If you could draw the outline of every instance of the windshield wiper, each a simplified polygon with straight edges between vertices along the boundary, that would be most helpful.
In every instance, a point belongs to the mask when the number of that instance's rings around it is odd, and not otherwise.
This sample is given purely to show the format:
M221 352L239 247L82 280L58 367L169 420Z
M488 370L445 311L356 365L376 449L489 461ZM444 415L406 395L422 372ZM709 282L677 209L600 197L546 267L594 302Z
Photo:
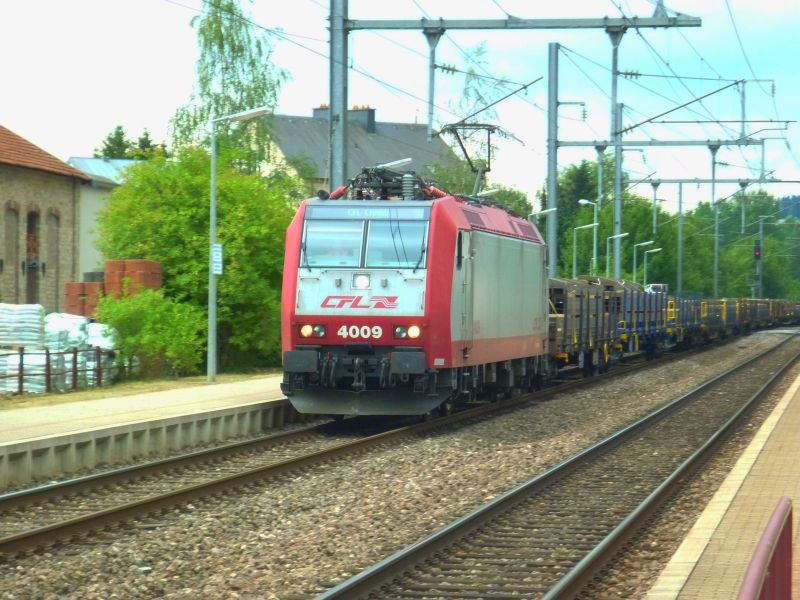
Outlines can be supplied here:
M308 259L306 249L306 244L305 242L301 242L301 253L303 260L301 264L301 268L306 267L311 272L311 268L308 262Z
M418 268L419 268L422 262L426 252L426 247L423 245L421 249L420 256L413 270L412 269L412 273L415 273Z

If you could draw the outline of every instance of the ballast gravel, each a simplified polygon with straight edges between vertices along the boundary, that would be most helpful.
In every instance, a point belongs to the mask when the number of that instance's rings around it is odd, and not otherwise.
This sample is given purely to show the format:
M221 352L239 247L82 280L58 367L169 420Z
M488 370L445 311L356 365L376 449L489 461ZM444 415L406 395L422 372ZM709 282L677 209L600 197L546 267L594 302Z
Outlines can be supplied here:
M89 599L165 598L174 599L216 598L297 600L311 598L402 548L426 536L464 514L724 370L784 339L783 335L763 331L697 355L608 382L595 388L561 394L552 400L465 427L434 433L410 443L330 464L239 490L236 494L201 501L127 525L124 531L104 532L83 541L0 563L0 599L60 598Z

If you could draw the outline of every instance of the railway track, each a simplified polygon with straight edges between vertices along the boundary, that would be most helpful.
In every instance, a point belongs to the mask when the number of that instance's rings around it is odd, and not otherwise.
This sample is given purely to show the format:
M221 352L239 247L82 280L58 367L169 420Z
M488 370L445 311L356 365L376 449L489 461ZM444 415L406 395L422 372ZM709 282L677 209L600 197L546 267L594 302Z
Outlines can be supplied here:
M723 437L800 355L800 339L790 337L782 344L717 377L648 416L512 490L443 529L318 596L318 600L365 597L401 599L476 598L561 598L583 593L591 597L591 579L614 556L680 482L708 456Z
M498 410L505 410L534 401L540 401L573 388L594 385L665 361L652 361L623 366L601 376L565 382L543 391L473 408L432 421L399 427L388 431L366 433L363 420L357 428L348 427L348 423L331 423L234 444L7 494L0 496L0 556L9 556L54 544L110 527L116 527L129 520L154 514L207 496L234 491L241 487L335 460L346 455L356 455L380 446L399 444L424 432L483 417Z

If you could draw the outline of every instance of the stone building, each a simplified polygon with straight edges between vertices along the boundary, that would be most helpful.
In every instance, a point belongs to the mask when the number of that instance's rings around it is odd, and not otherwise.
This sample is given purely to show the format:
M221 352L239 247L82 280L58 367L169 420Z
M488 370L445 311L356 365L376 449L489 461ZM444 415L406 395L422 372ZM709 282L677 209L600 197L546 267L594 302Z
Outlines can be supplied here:
M0 125L0 303L41 303L47 312L63 309L63 291L65 282L78 280L78 263L79 257L77 227L81 184L89 182L89 177L4 127Z

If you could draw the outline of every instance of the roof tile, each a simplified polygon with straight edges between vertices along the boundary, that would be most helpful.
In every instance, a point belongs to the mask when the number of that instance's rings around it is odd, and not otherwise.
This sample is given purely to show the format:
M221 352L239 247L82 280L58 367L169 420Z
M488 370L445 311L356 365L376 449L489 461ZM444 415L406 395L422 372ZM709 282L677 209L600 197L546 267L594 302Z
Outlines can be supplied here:
M91 179L81 172L6 128L0 125L0 163L24 167L63 175L88 181Z

